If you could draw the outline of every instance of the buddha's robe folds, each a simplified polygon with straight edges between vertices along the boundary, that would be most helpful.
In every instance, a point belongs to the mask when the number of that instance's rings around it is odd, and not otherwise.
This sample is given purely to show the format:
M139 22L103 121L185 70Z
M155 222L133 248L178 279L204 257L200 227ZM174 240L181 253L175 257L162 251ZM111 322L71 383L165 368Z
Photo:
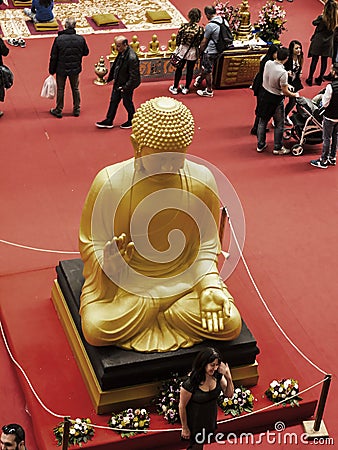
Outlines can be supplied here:
M178 174L162 174L144 178L134 167L134 158L105 168L97 175L88 194L83 211L80 228L80 250L84 265L84 284L82 290L80 312L84 336L89 343L96 346L113 345L142 352L164 352L189 347L205 339L231 340L239 335L241 327L241 318L225 285L219 279L217 267L217 256L220 252L218 229L220 207L214 177L207 168L187 160ZM203 289L208 286L206 274L211 279L211 287L215 287L216 279L231 302L231 315L224 318L225 323L224 330L212 333L202 327L198 285L203 284ZM103 269L103 249L106 242L124 233L129 241L135 242L135 251L131 260L113 275L107 276Z

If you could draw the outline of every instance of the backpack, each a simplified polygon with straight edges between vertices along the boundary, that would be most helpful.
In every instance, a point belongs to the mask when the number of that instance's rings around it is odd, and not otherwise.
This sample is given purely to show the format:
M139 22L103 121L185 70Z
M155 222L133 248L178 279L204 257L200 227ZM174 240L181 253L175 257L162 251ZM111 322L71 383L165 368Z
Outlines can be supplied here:
M7 66L3 65L1 66L0 67L0 71L3 83L4 88L7 89L11 88L13 84L14 80L14 76L12 72Z
M232 45L234 38L229 27L225 24L224 18L222 18L222 23L220 23L216 21L211 20L210 23L214 23L218 25L220 27L218 40L216 41L212 39L214 42L218 53L221 53Z

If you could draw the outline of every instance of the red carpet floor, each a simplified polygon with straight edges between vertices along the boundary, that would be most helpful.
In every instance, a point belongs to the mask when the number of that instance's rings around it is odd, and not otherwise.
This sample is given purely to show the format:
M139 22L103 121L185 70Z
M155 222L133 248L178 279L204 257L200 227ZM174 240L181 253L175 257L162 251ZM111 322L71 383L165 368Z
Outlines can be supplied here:
M243 206L246 222L245 256L263 296L282 327L303 352L322 369L334 375L324 418L331 437L337 439L336 420L338 409L334 400L337 394L335 371L338 365L336 349L336 305L337 287L335 272L337 261L338 173L335 167L323 172L310 167L309 160L320 153L320 145L306 148L303 157L274 157L271 152L272 132L268 137L270 151L257 155L255 138L249 135L255 102L251 92L247 89L216 91L214 99L202 99L193 94L179 97L192 111L196 121L196 132L190 153L206 159L217 166L228 178L234 187ZM47 110L55 104L39 97L42 83L47 74L49 53L52 40L48 38L28 40L26 49L13 48L5 63L14 70L15 84L0 107L6 112L0 122L1 164L1 212L0 239L43 249L77 251L77 232L83 202L94 175L104 166L133 156L127 129L97 130L93 122L104 118L111 87L95 87L93 67L101 54L109 54L112 35L86 36L92 54L84 62L84 70L81 77L82 113L80 118L72 118L69 91L66 98L65 117L61 120L51 117ZM1 312L8 336L20 334L22 339L14 350L43 400L51 402L47 406L58 413L91 416L93 412L89 399L83 394L83 386L67 343L61 345L54 337L62 332L50 301L50 292L58 261L73 256L19 248L0 243L0 276ZM286 342L263 308L241 263L227 282L245 319L259 343L260 380L254 391L260 402L262 393L273 378L297 377L303 389L321 380L324 376L308 363ZM45 412L45 429L40 429L25 410L28 402L31 414L41 408L29 394L25 400L20 387L22 377L17 378L15 369L1 345L0 386L0 423L18 421L27 428L27 449L43 449L40 439L54 447L51 429L56 420ZM309 37L313 30L311 21L323 8L318 0L295 0L293 4L283 3L288 12L288 30L283 37L285 43L294 38L302 40L306 54ZM168 82L143 83L135 94L136 106L152 96L168 95ZM121 106L116 119L117 125L125 121L125 112ZM305 87L303 94L311 98L319 89ZM255 11L265 2L250 0L251 12ZM305 397L317 399L320 389L316 388ZM61 372L50 369L62 362L65 370ZM187 1L183 9L175 2L184 14L192 5ZM96 443L106 438L100 431L95 439ZM302 426L289 429L301 436ZM307 76L308 62L306 58L303 78ZM141 36L146 41L150 40L150 32ZM203 7L204 3L199 0L193 6ZM286 449L291 445L278 445Z

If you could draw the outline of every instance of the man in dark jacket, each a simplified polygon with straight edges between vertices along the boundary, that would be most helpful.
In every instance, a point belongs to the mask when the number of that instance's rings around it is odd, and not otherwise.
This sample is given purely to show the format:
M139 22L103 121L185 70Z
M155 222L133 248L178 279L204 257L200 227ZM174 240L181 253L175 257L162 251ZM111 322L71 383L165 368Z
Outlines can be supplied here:
M65 22L65 30L59 32L57 38L55 38L51 51L49 67L49 73L52 75L56 74L57 92L56 105L55 109L51 109L49 113L58 118L62 118L62 112L64 105L64 90L67 77L68 77L72 91L73 99L73 115L77 118L80 114L80 102L79 79L79 75L82 70L82 57L89 55L89 49L83 36L77 35L75 30L76 22L75 18L67 18Z
M97 128L113 128L113 123L117 110L119 104L121 100L128 113L128 120L119 127L123 128L131 128L132 124L132 119L135 112L135 108L133 102L133 95L134 89L138 87L141 81L140 77L139 62L138 56L128 44L128 40L123 36L118 36L114 39L118 55L113 64L108 75L107 82L114 80L114 83L109 106L105 120L96 123Z
M0 65L3 65L3 61L2 56L7 56L9 52L9 50L7 46L6 46L4 42L0 37ZM3 102L5 97L5 89L1 75L0 76L0 101ZM4 113L0 109L0 117L2 117Z

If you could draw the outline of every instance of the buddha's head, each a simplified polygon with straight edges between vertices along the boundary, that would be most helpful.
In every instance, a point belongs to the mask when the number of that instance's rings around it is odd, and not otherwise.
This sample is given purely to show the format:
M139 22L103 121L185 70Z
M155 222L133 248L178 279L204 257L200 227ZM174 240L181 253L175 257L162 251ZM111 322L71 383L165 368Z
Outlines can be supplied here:
M170 163L170 160L175 159L175 167L169 170L180 169L184 163L184 157L188 147L192 141L194 133L194 120L191 111L182 103L173 98L165 97L158 97L147 101L140 106L135 113L132 123L133 132L131 138L135 153L135 158L145 157L149 155L161 154L161 161Z

